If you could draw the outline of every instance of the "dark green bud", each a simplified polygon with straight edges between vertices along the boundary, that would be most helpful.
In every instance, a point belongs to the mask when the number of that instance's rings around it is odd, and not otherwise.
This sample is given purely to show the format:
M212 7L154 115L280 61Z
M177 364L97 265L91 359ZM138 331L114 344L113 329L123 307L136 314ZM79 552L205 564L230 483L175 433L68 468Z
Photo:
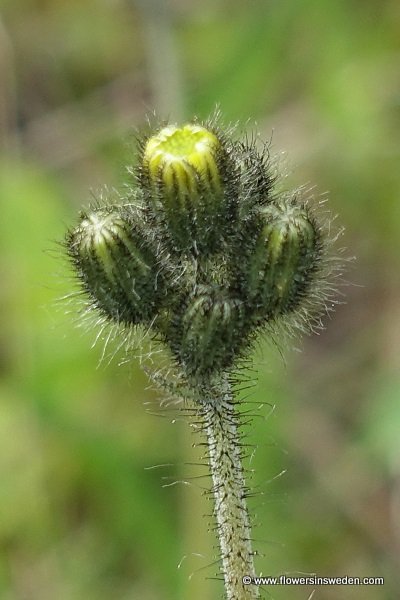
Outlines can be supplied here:
M79 225L67 234L66 243L68 253L74 264L78 276L95 307L112 320L128 324L136 324L149 321L153 318L165 294L163 276L152 249L142 234L133 214L120 207L98 208L82 215Z
M273 318L296 309L306 294L313 277L318 268L320 257L320 238L318 228L306 207L293 202L281 201L280 205L270 204L263 208L260 217L260 227L249 257L241 276L245 293L248 294L249 301L257 310L258 314L268 319Z
M188 373L202 377L215 373L230 366L237 355L244 340L242 319L243 315L243 308L239 300L230 298L222 290L214 291L203 289L189 299L184 310L178 317L172 327L170 335L170 344L180 363L184 365Z

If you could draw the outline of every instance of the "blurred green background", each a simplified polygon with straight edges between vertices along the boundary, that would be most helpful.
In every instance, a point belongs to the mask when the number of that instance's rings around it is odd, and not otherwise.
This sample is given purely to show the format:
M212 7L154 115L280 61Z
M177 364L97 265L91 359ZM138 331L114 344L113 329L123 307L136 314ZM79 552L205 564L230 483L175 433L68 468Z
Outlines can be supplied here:
M0 371L0 599L8 600L215 600L222 595L210 518L211 504L200 492L209 484L203 479L162 487L206 472L188 464L197 460L202 448L193 449L189 425L168 411L157 417L159 399L136 362L118 367L118 359L98 367L102 344L90 349L95 334L81 334L60 298L70 290L69 276L56 245L79 210L104 185L121 188L125 164L133 161L132 130L143 127L150 112L176 120L208 115L218 103L226 121L238 120L250 131L256 123L263 139L272 139L272 153L283 155L288 185L315 184L315 196L328 192L332 211L346 228L342 242L357 259L347 274L346 303L339 306L323 332L298 343L303 352L285 351L285 361L271 345L264 344L254 357L259 379L248 400L267 403L249 430L249 442L258 445L250 464L256 496L251 499L258 570L264 574L299 573L385 577L385 587L318 587L313 600L396 600L400 590L400 379L399 370L400 314L400 3L396 0L136 0L2 0L0 16ZM308 600L313 588L272 588L265 591L265 598Z

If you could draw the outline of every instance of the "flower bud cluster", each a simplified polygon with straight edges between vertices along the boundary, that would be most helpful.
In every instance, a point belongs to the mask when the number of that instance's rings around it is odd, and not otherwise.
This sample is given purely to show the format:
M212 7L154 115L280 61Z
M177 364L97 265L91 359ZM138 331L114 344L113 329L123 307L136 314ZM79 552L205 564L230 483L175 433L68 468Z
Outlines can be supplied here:
M259 330L295 314L312 305L312 297L323 271L326 244L323 230L306 204L298 197L276 194L266 150L259 152L254 142L237 142L213 123L192 123L181 127L167 126L140 141L140 156L135 172L135 185L129 200L117 204L94 208L82 214L78 225L67 233L66 248L81 285L95 308L110 321L130 326L142 324L152 328L169 348L180 371L192 384L233 368L249 350Z

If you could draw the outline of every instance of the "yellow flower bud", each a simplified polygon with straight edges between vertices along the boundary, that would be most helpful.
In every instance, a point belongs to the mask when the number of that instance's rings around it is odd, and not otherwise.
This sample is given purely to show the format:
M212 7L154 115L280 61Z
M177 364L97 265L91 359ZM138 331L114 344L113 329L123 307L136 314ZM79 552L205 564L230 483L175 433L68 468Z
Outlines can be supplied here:
M143 149L142 159L140 171L142 184L150 210L164 230L165 238L170 240L172 248L179 253L198 252L209 255L214 252L221 246L223 226L229 219L230 204L224 193L224 176L220 172L226 152L217 136L211 131L197 124L187 124L181 127L169 126L162 129L148 140Z
M143 158L143 165L147 167L150 178L154 183L161 182L165 189L183 194L195 193L197 188L199 179L208 186L213 186L217 188L221 185L215 158L215 154L219 146L219 141L213 133L198 125L188 124L180 128L172 126L163 128L160 132L149 139L145 147Z

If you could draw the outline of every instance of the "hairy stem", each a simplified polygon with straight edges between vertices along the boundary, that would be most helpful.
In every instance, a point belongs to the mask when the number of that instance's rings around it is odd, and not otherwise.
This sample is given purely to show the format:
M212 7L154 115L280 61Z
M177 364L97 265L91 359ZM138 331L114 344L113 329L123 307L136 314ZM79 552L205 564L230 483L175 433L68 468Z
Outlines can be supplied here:
M238 427L238 415L235 409L231 392L228 387L222 397L214 398L213 395L203 403L202 409L208 445L208 454L213 483L212 490L215 502L214 512L216 517L226 595L227 600L249 600L260 598L259 589L253 585L244 585L242 580L243 576L255 576L249 517L246 504L246 490L242 464L242 455Z

